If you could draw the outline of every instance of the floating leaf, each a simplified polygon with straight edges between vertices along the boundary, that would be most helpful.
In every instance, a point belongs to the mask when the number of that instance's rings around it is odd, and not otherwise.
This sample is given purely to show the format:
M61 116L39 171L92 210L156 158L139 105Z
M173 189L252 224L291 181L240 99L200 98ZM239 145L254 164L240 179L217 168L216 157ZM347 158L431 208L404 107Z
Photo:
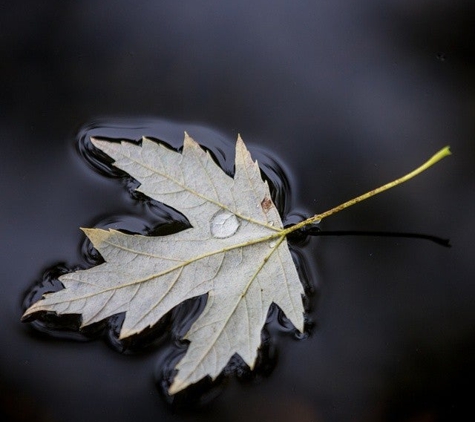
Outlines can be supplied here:
M442 150L416 170L397 180L285 229L271 197L268 185L262 179L258 165L252 159L241 138L237 139L234 177L227 175L195 141L185 133L183 152L179 153L144 137L140 145L127 142L117 143L92 139L92 143L114 160L114 165L139 181L138 191L179 211L188 219L191 228L165 236L130 235L115 230L83 229L105 262L89 269L72 272L58 277L65 289L47 294L25 311L24 318L40 311L49 311L58 314L80 314L83 327L117 314L126 313L120 332L121 339L137 334L157 323L166 313L185 300L207 294L206 306L184 337L190 342L186 353L176 367L177 373L169 389L172 395L207 376L215 380L234 354L238 354L252 370L255 364L263 327L271 304L276 304L299 332L304 330L303 289L285 237L290 233L414 177L450 153L448 147Z

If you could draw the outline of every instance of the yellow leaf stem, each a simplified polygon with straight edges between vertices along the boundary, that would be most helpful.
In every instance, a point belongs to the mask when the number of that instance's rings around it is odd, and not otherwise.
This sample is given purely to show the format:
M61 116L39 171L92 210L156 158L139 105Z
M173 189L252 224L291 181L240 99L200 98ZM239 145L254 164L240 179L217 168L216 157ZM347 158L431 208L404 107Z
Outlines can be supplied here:
M320 214L317 214L305 220L282 231L280 235L286 235L301 228L310 224L318 223L320 221L324 218L337 213L349 207L369 198L403 183L411 179L429 168L445 157L451 154L449 146L446 146L417 168L409 173L397 179L377 188L352 199L332 208L331 209Z

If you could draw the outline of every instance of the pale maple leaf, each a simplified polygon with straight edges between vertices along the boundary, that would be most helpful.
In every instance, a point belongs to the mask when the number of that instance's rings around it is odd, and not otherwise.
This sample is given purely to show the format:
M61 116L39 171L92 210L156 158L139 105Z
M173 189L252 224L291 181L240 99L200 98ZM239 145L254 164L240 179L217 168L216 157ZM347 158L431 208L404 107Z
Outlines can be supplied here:
M59 278L65 289L48 294L25 311L24 317L40 311L50 311L59 314L81 314L83 327L124 311L125 317L120 333L121 339L134 335L155 324L170 310L187 299L207 294L206 306L184 337L190 342L186 354L176 366L177 373L169 389L171 395L206 377L216 378L234 354L238 354L252 370L255 364L263 327L271 304L276 303L300 333L304 327L303 288L289 250L281 219L271 197L268 185L262 179L257 162L253 161L241 137L237 139L234 178L227 175L195 141L185 133L183 152L179 153L146 138L142 140L141 146L127 142L115 143L92 139L94 145L115 160L113 165L126 172L139 182L138 191L183 213L191 224L191 228L166 236L128 235L115 230L84 229L85 233L106 262L95 267L66 274Z
M177 153L144 137L141 146L127 142L115 143L92 139L94 145L115 160L113 164L139 181L138 191L183 213L192 227L168 236L129 235L115 230L83 229L106 262L95 267L66 274L59 278L65 289L44 296L25 311L24 317L40 311L81 315L83 327L113 315L126 313L120 332L121 339L134 335L155 324L170 310L185 300L207 294L206 306L184 337L190 342L186 354L176 366L177 373L169 389L170 394L174 394L207 376L216 379L233 355L238 354L252 370L255 364L262 331L270 305L274 302L301 333L304 325L303 289L286 240L287 235L368 198L409 180L451 153L446 146L418 168L398 179L285 229L271 197L267 183L262 180L258 165L252 159L241 138L237 139L234 177L228 176L198 144L185 134L183 153Z

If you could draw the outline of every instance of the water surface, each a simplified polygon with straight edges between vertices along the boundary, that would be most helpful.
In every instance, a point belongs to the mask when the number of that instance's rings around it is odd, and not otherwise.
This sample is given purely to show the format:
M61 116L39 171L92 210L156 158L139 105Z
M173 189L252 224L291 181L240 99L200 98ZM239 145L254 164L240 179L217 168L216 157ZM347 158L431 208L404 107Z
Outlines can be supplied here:
M198 2L190 4L109 2L93 3L29 1L4 9L1 33L3 93L1 97L2 183L1 231L2 235L0 410L11 420L66 421L100 420L133 421L239 420L360 421L456 420L469 403L468 394L474 378L474 263L472 250L474 219L474 104L472 24L475 13L473 2L373 1L354 2ZM282 190L291 194L280 206L290 217L321 211L407 172L446 144L451 144L454 155L412 182L322 222L322 229L414 231L452 238L451 250L421 240L341 237L313 239L300 249L309 265L309 338L299 339L272 313L264 368L256 375L225 376L202 402L171 403L161 393L160 381L177 348L166 334L151 340L143 354L119 349L106 340L46 335L20 322L24 297L49 268L61 263L65 269L96 262L78 227L121 227L135 233L159 228L164 217L152 205L136 200L118 179L92 169L79 145L86 134L138 139L143 135L153 136L178 149L185 131L210 149L226 170L232 173L232 146L239 132L270 178L281 167L289 182Z

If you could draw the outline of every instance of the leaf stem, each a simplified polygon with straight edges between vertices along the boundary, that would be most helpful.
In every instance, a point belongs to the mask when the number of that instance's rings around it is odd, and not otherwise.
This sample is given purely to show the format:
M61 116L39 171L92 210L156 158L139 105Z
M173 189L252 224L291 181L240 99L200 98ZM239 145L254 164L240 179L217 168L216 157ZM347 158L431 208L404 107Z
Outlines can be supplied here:
M320 222L324 218L337 213L344 209L356 204L371 197L405 182L411 179L432 166L445 157L452 154L451 153L448 145L439 151L423 164L411 172L395 180L377 188L361 195L320 214L317 214L280 232L281 235L285 236L308 225Z

